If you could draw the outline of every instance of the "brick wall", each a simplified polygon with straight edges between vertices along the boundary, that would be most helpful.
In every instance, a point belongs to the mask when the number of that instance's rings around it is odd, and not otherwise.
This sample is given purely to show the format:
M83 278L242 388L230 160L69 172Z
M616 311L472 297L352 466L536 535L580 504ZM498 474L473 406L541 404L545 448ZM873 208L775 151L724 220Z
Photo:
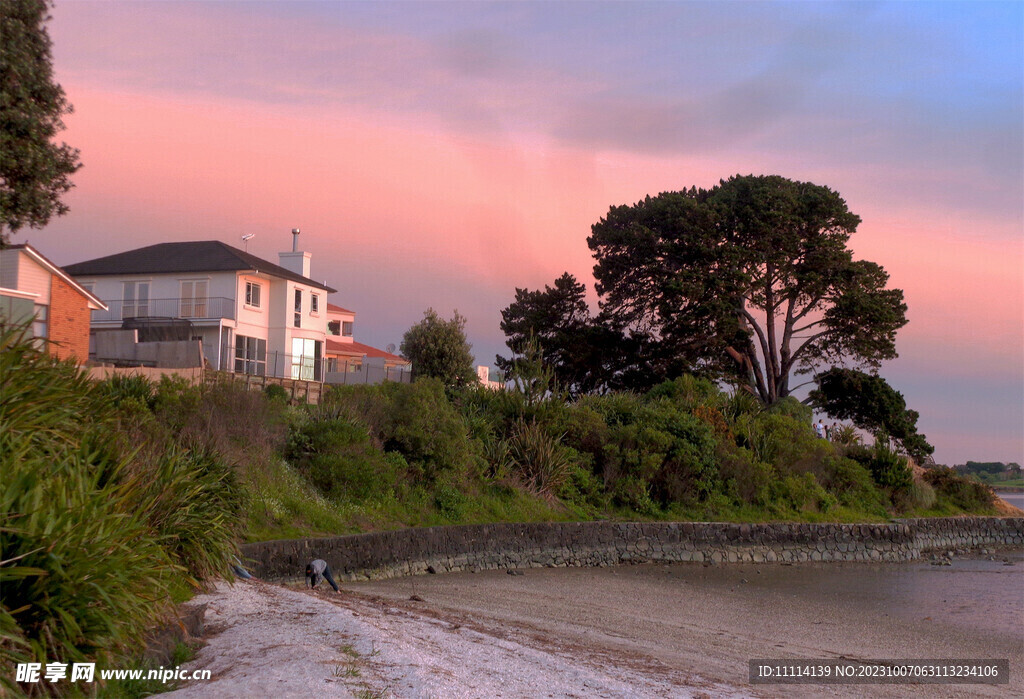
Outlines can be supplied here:
M90 313L86 299L70 285L58 276L52 275L48 328L49 340L54 344L50 344L50 352L61 359L75 358L79 363L83 363L88 359L89 341Z

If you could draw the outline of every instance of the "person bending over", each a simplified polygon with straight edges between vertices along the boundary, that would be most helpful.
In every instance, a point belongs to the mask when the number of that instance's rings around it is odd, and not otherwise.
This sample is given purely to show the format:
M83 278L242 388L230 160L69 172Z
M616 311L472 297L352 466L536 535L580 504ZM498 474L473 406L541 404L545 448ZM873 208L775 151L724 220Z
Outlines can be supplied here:
M322 579L326 579L336 592L340 592L339 588L333 578L328 564L323 559L316 559L307 564L305 571L305 575L311 588L315 588Z

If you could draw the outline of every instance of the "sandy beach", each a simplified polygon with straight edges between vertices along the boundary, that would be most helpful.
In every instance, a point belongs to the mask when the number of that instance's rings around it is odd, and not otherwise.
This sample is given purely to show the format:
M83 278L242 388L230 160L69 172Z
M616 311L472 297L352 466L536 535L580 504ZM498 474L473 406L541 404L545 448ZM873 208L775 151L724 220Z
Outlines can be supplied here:
M599 569L532 569L515 576L502 571L430 576L343 585L343 594L252 582L222 585L199 601L208 602L208 642L191 665L212 670L213 681L185 687L170 696L295 696L321 690L331 696L460 697L581 697L822 696L939 697L1024 695L1024 566L1018 551L1007 566L1001 559L957 559L950 568L927 564L730 565L625 566ZM1008 658L1011 666L1011 685L749 685L747 665L752 658L840 658Z

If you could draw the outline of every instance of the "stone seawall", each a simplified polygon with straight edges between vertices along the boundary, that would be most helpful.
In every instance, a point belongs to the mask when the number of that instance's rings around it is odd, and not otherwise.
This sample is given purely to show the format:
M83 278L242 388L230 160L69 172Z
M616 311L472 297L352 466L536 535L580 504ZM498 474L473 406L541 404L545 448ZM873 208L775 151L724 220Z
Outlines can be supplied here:
M272 580L301 579L305 563L314 558L326 559L338 579L347 580L387 578L435 572L537 567L604 566L626 563L672 562L757 563L815 561L911 561L931 550L989 545L1024 545L1024 518L966 517L933 519L907 519L884 524L778 523L749 524L664 522L650 523L584 522L469 525L400 530L330 538L268 541L244 545L241 551L255 576Z

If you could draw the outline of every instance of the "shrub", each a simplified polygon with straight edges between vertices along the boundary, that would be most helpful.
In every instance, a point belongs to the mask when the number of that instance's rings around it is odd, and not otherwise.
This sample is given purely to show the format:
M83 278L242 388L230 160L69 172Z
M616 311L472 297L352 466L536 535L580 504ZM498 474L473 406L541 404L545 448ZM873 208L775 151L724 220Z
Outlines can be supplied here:
M230 571L234 556L238 553L235 543L241 529L244 498L233 469L209 451L188 450L172 444L155 464L138 469L132 477L126 478L120 486L125 502L136 511L143 513L157 539L175 561L197 580L224 575Z
M445 517L453 521L458 521L464 516L468 503L466 496L458 488L451 484L441 483L436 486L435 490L434 503L440 513Z
M726 490L741 502L757 505L766 505L770 497L770 483L776 476L771 466L755 459L752 453L747 449L720 445L718 452L719 471Z
M264 393L268 400L281 404L286 404L289 402L290 398L288 391L280 385L276 384L269 384L264 389Z
M988 486L958 475L953 469L945 467L937 467L924 471L924 481L934 488L940 499L946 500L958 508L974 512L990 510L994 507L994 491Z
M309 419L293 430L289 437L286 454L298 470L322 493L330 498L358 500L379 498L392 492L398 474L394 468L399 462L393 458L389 460L371 444L366 428L329 410L313 411Z
M882 487L889 488L895 491L902 491L909 490L913 481L912 472L907 462L907 458L889 447L886 441L878 440L872 452L872 458L868 463L868 467L875 482Z
M877 488L868 469L853 459L837 456L829 456L824 459L822 483L828 490L836 496L842 505L881 515L885 514L887 502L884 493Z
M748 391L736 389L723 401L721 412L729 424L733 424L744 415L755 416L762 412L764 407L759 398Z
M650 495L648 483L639 477L632 475L628 475L617 480L612 487L612 497L615 504L626 507L639 513L647 515L655 515L658 511L658 507Z
M836 498L825 490L817 481L812 473L805 473L801 475L787 475L772 485L773 499L786 505L797 512L808 511L826 513L837 504Z
M0 664L9 669L17 662L43 662L57 658L66 662L108 660L113 654L138 644L145 629L166 611L169 584L179 572L157 540L143 514L130 504L121 485L128 465L100 438L89 438L98 427L112 423L97 390L75 366L50 359L18 330L0 327L0 461L4 468L0 484L0 545L5 563L0 568ZM0 674L0 686L19 694L8 671Z
M707 379L697 378L691 375L683 375L673 380L664 382L653 388L645 395L648 400L667 399L675 403L684 410L692 411L701 405L718 407L722 401L722 394L712 381Z
M772 413L785 416L793 419L802 424L810 425L813 413L812 408L802 403L792 396L786 396L770 406L766 409Z
M569 477L572 465L570 453L560 444L560 440L551 436L537 423L519 421L508 443L514 471L526 486L536 493L550 496L562 488Z
M862 440L855 427L851 425L839 425L832 430L830 434L830 440L835 444L846 447L861 444Z
M101 382L98 389L115 406L120 406L123 402L132 401L148 408L152 408L156 393L156 387L147 377L140 375L130 375L116 374Z
M422 378L411 384L394 384L391 413L384 442L384 449L398 451L428 481L435 480L442 472L451 471L462 474L472 465L476 454L461 416L447 399L443 385L438 379Z
M101 475L119 472L125 464L96 463L94 455L63 444L44 453L31 446L31 440L20 435L3 441L4 476L0 499L0 545L7 563L0 568L0 587L3 591L0 661L8 670L16 663L59 659L63 662L109 661L118 653L138 647L146 629L167 612L170 581L178 572L150 529L144 512L132 508L114 481L101 485ZM3 672L3 681L10 687L11 673Z

